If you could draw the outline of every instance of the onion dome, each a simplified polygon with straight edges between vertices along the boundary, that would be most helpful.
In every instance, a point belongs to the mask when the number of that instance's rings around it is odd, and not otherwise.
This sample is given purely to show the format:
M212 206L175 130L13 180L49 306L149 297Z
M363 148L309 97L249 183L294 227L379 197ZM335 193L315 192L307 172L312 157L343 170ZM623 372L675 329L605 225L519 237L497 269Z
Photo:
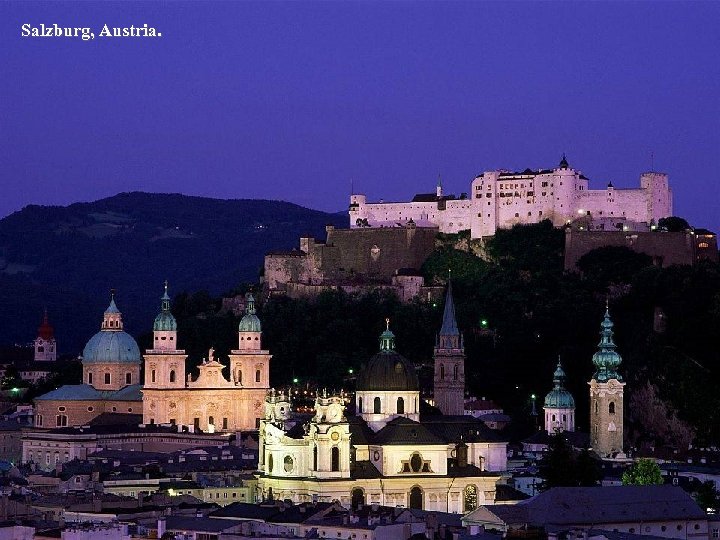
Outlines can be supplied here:
M168 284L166 280L164 293L161 299L161 311L155 318L153 327L154 331L177 331L177 322L170 310L170 298L168 294Z
M566 376L559 359L553 378L554 388L545 396L544 406L545 408L564 409L575 409L575 404L573 396L564 387L564 383Z
M616 345L613 340L613 333L612 329L614 325L610 318L609 309L606 304L606 311L601 326L601 339L598 345L599 350L594 354L592 360L597 369L592 378L599 382L606 382L611 379L615 379L619 381L623 380L617 369L622 362L622 358L616 351Z
M567 161L565 153L564 152L561 160L559 164L559 168L562 169L568 169L569 167L568 161Z
M38 337L46 341L53 339L54 335L54 328L49 324L47 309L45 309L43 319L41 324L38 329Z
M123 331L121 313L115 303L113 294L109 307L105 311L101 330L88 341L83 351L82 360L84 364L91 363L140 363L141 355L137 344L131 336Z
M242 318L239 324L239 332L261 332L261 324L259 319L256 314L255 301L252 293L246 293L246 307L245 314Z
M380 335L380 351L370 359L366 365L362 366L358 374L356 386L356 391L419 391L419 381L414 366L406 359L395 351L395 336L389 329L389 319L386 319L386 330Z

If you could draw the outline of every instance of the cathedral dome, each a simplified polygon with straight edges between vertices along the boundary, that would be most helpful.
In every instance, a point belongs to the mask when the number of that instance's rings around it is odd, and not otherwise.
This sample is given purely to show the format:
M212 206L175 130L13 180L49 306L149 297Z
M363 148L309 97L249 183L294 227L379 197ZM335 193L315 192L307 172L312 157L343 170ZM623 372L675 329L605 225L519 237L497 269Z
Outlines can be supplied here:
M246 312L239 324L239 332L261 332L261 324L259 319L256 314L254 297L251 292L246 295Z
M394 349L394 335L388 328L380 335L380 352L375 355L363 366L358 374L356 386L356 391L419 391L419 381L414 366Z
M101 330L90 339L83 350L83 363L141 363L141 356L139 348L133 337L123 331L111 331Z
M105 311L101 331L94 335L87 343L83 351L83 363L141 363L141 356L139 348L135 340L128 334L124 332L121 314L114 301L114 294L109 306Z

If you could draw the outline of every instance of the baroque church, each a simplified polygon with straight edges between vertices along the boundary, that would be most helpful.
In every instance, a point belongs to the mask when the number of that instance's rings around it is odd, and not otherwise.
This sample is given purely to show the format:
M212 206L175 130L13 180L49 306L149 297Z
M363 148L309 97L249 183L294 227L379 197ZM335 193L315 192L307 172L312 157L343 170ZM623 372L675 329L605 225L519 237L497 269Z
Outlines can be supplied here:
M257 429L265 396L269 388L269 364L271 356L261 345L261 324L256 314L253 296L248 294L246 310L238 329L239 347L230 353L230 372L227 377L223 373L225 366L214 358L213 350L198 368L198 377L186 375L186 353L178 347L177 324L170 310L170 300L166 283L159 313L154 321L152 349L147 350L143 358L135 340L123 330L122 314L116 305L114 294L104 313L100 331L87 342L82 354L83 383L62 386L35 399L36 412L35 427L52 428L85 425L102 413L141 414L146 424L176 424L190 431L201 430L205 432L247 430ZM141 367L144 361L145 385L141 385Z
M419 383L414 366L396 350L395 337L386 320L386 329L379 337L379 351L362 366L357 377L354 414L348 413L346 395L324 393L316 397L314 414L309 419L293 415L290 396L272 391L267 396L263 418L260 423L259 466L259 488L261 498L289 499L296 503L311 501L340 501L342 505L377 504L450 512L468 512L479 505L494 503L496 484L507 465L506 443L477 419L463 415L464 377L464 352L455 317L451 288L448 288L442 326L435 349L435 385L439 405L444 415L421 417Z

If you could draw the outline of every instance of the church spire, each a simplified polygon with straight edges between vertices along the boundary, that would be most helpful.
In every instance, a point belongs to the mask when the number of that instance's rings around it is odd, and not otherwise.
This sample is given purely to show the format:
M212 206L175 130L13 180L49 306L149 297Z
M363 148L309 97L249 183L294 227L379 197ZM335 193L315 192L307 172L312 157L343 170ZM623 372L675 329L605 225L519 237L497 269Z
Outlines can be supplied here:
M599 382L605 382L612 378L622 382L622 376L616 371L622 360L620 355L616 352L616 345L613 338L613 323L610 317L608 305L606 301L606 309L603 321L602 320L600 334L601 338L598 347L599 350L595 353L592 360L596 368L593 378Z
M452 293L452 287L451 280L448 278L448 285L445 302L442 325L440 334L444 336L459 336L459 331L457 325L453 298Z

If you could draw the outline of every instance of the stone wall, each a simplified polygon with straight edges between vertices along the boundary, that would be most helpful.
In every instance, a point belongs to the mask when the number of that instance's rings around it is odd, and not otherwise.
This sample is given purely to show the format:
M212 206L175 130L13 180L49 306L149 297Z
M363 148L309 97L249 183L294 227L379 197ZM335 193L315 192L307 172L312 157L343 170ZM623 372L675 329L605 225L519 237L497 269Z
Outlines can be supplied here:
M594 249L607 246L625 246L637 252L646 254L652 257L655 264L660 266L681 265L694 265L698 260L707 259L718 262L718 252L716 234L707 232L668 232L650 231L646 232L636 231L591 231L568 228L566 232L565 245L565 270L574 270L579 259L584 255Z

